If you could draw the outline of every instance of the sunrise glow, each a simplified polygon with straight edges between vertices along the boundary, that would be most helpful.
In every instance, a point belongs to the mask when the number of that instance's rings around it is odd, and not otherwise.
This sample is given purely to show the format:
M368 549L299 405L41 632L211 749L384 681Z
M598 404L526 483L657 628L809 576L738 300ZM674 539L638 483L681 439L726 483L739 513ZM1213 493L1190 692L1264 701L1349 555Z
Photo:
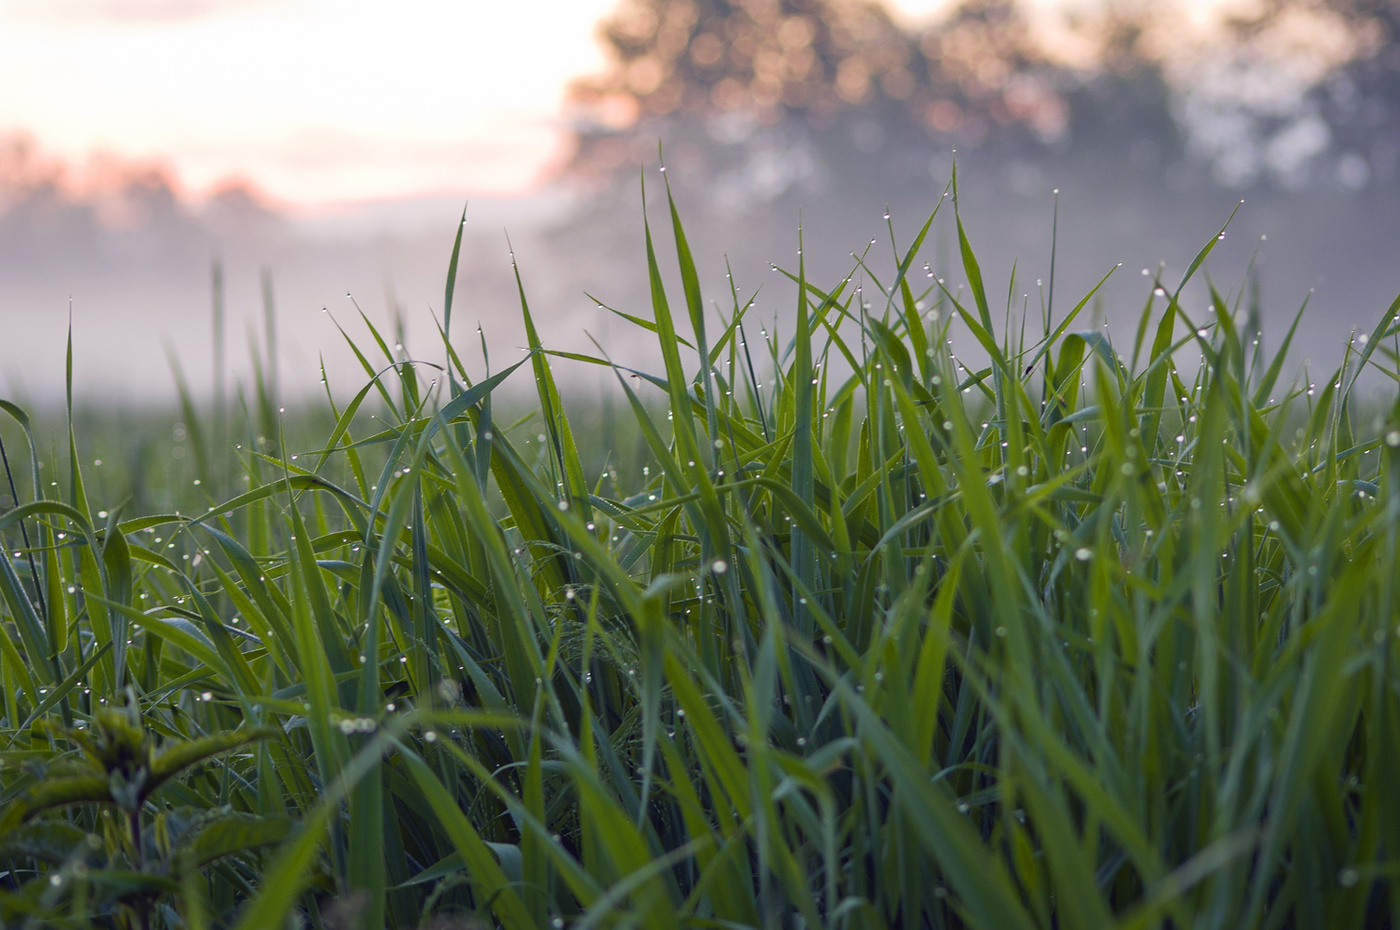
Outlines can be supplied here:
M163 165L187 192L196 196L232 179L248 184L273 200L292 207L448 192L520 193L529 190L568 153L564 103L568 80L601 68L603 56L595 37L597 21L616 7L616 0L464 0L400 0L392 4L370 0L0 0L0 134L23 133L45 154L83 169L96 154ZM939 7L939 0L904 0L898 13L913 20Z

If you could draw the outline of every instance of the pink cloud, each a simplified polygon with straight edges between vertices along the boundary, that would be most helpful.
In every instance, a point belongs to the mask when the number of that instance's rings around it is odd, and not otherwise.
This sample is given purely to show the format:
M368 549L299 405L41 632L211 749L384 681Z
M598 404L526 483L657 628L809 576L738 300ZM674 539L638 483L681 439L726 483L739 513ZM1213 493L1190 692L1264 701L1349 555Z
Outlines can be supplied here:
M13 6L11 15L18 19L68 24L152 25L182 23L277 5L280 0L22 0Z

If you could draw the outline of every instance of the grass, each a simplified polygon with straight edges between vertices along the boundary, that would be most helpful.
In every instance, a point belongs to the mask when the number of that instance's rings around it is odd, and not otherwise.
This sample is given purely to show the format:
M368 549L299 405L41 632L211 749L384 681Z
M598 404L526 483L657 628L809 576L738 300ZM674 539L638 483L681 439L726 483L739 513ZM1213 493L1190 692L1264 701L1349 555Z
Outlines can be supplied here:
M185 393L188 459L202 483L151 478L181 511L95 510L73 428L63 450L40 453L23 410L4 404L15 507L0 515L0 927L900 927L1400 927L1400 796L1386 787L1400 763L1400 405L1357 394L1362 372L1396 373L1396 303L1320 385L1283 381L1285 350L1267 358L1257 342L1258 311L1210 289L1209 320L1187 319L1177 286L1154 280L1132 342L1120 346L1070 313L997 320L960 220L963 290L948 291L920 259L928 227L885 265L866 254L847 275L820 285L801 261L792 273L793 333L754 335L746 298L731 290L727 313L707 312L681 223L667 197L681 290L668 292L648 229L647 271L663 372L614 370L646 463L597 463L598 432L565 405L551 366L612 362L544 345L521 290L531 352L510 368L471 374L449 340L457 250L449 267L440 362L407 364L374 331L365 387L346 405L326 395L323 438L294 455L261 378L237 450L218 447ZM538 411L524 426L496 419L492 392L534 378ZM950 349L953 333L978 347L961 360ZM1217 239L1212 235L1185 277L1195 277Z

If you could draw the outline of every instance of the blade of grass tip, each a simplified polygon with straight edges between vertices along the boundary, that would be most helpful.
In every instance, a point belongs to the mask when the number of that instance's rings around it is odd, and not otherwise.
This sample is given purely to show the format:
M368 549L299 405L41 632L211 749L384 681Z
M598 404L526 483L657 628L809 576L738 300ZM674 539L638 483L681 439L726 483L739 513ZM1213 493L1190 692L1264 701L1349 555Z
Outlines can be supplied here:
M680 460L700 462L694 428L694 413L678 349L674 323L660 273L649 223L646 212L644 177L642 187L644 232L651 300L657 328L658 338L663 357L671 404L673 434L679 448Z
M216 258L212 265L211 278L212 304L211 310L212 318L213 393L212 440L214 448L222 450L225 438L226 373L225 299L222 263ZM215 476L207 471L203 478L212 481Z
M1013 355L1011 348L1012 319L1011 315L1014 304L1014 294L1018 284L1017 276L1019 261L1014 259L1008 280L1007 298L1004 311L1002 344L1004 353L1009 356Z
M449 375L454 376L467 385L471 383L463 362L458 354L448 341L447 334L442 324L437 318L435 314L431 314L434 325L443 343L447 358L447 368ZM449 396L456 396L455 391L460 390L462 386L451 381L454 392ZM485 359L487 372L489 372L489 359ZM481 330L479 325L477 334L481 335Z
M354 340L329 311L323 307L323 312L330 316L333 323L360 364L366 376L369 380L368 384L375 387L384 401L387 408L397 415L396 403L380 379L382 372L377 372L373 366Z
M447 332L435 314L431 314L435 328L443 345L447 358L446 372L448 400L454 399L461 393L463 385L470 385L471 381L459 356L448 339ZM455 424L452 434L453 440L463 448L471 447L472 435L466 423ZM489 376L489 360L486 360L486 371Z
M1247 273L1247 283L1250 298L1246 324L1249 334L1253 336L1253 348L1250 364L1250 377L1252 382L1254 375L1264 363L1265 348L1263 344L1262 301L1262 291L1261 276L1257 261L1259 250L1257 246L1255 255L1251 260Z
M1364 337L1364 343L1359 352L1359 358L1354 372L1346 388L1346 396L1350 396L1363 370L1369 362L1372 355L1380 345L1385 330L1400 313L1400 295L1398 295L1381 316L1377 324L1371 333Z
M737 288L733 281L732 269L727 256L725 256L726 276L730 286L733 314L727 324L724 332L711 350L712 366L716 358L727 357L731 369L734 363L735 355L732 350L731 341L737 336L739 324L747 313L753 306L757 296L757 292L741 305L738 298ZM730 381L734 380L731 370ZM718 305L714 305L718 314ZM719 315L723 322L723 314Z
M1254 393L1253 405L1260 408L1273 401L1270 395L1276 385L1289 349L1302 316L1308 305L1311 295L1308 295L1303 301L1294 317L1287 333Z
M375 342L384 356L389 367L397 367L402 360L397 359L379 330L369 319L367 315L359 306L354 296L347 291L347 297L366 326ZM409 410L418 405L417 397L404 397L404 417L407 418Z
M748 379L746 384L758 415L765 443L773 441L769 428L768 418L765 412L761 393L758 388L758 383L745 330L741 322L739 328L739 335L740 345L743 350Z
M266 367L270 400L274 408L278 405L280 394L279 368L277 358L277 338L276 315L272 273L270 268L264 266L261 270L261 278L264 316Z
M347 436L352 422L370 391L376 388L387 401L387 395L382 383L382 377L396 366L390 366L377 372L370 371L370 379L351 400L343 412L336 417L335 426L322 449L312 453L319 457L313 473L319 474L334 452L339 448L338 443ZM358 471L357 462L356 444L350 444L343 447L351 461L352 467ZM362 492L364 488L363 477L357 476ZM333 400L329 405L334 408ZM324 363L321 369L324 375Z
M492 394L488 392L481 402L481 410L476 422L477 440L475 465L478 484L484 490L490 473L492 444L494 439ZM489 351L482 327L479 322L477 330L480 342L485 372L489 381L490 375Z
M696 269L671 188L668 177L665 181L665 187L685 299L700 358L700 368L706 413L707 433L711 445L720 438L711 369L711 359L705 327L703 302Z
M1053 304L1055 277L1057 262L1058 226L1058 203L1059 189L1055 188L1053 192L1052 221L1052 235L1048 290L1047 291L1043 326L1044 332L1047 336L1053 323Z
M460 253L465 223L465 216L469 202L464 204L460 219L457 225L446 278L442 329L445 343L450 336L450 327Z
M543 350L544 355L612 369L616 371L625 371L634 376L638 379L652 384L664 392L670 388L666 379L643 371L618 364L608 359L605 352L597 341L590 334L586 334L595 347L599 349L600 355L594 356L581 353L558 350Z
M932 360L923 321L918 309L920 302L916 300L907 280L900 281L900 293L906 330L918 369L918 377L921 384L927 385L932 374L931 367ZM833 329L829 334L827 348L836 337ZM823 380L827 377L829 372L824 365ZM821 395L826 396L825 383ZM823 359L828 357L824 352Z
M594 301L597 306L653 334L657 334L658 330L656 323L613 308L595 297L591 293L585 292L585 296ZM694 345L682 337L677 336L678 342L688 348L695 349Z
M1225 297L1219 293L1209 275L1206 274L1211 309L1217 323L1217 329L1223 341L1220 363L1225 371L1232 375L1242 394L1245 375L1245 359L1244 350L1229 307Z
M318 359L322 387L328 407L336 424L336 437L343 431L347 443L345 449L346 459L354 479L356 488L362 498L368 498L368 487L359 455L353 444L353 439L348 432L349 420L345 418L338 408L329 384L323 354ZM314 473L319 473L326 461L329 451L322 453ZM338 439L333 439L327 446L333 446ZM253 483L253 476L249 474L249 484ZM369 385L365 390L367 394Z
M1163 406L1171 361L1170 357L1178 306L1174 296L1169 302L1154 337L1149 360L1149 371L1142 401L1143 414L1139 433L1150 455L1154 452L1158 443ZM1148 311L1144 308L1144 323Z
M1058 340L1062 337L1069 327L1122 263L1114 265L1076 305L1066 317L1045 340L1027 365L1033 365L1038 363L1042 357L1048 354ZM944 292L956 306L960 306L944 286Z
M457 394L455 398L441 408L440 412L423 426L421 442L429 441L444 424L450 424L459 418L468 415L470 410L478 404L482 405L481 419L477 422L478 432L482 434L481 441L489 446L493 438L483 434L491 433L490 405L492 394L499 385L530 359L525 359L494 375L488 377ZM484 489L485 483L484 478L479 478L479 483ZM487 462L478 466L483 467Z
M1199 251L1188 267L1172 296L1173 302L1179 306L1179 298L1186 285L1195 274L1218 243L1225 237L1225 233L1237 212L1243 205L1245 201L1241 200L1235 207L1216 235L1209 240Z
M1154 294L1150 293L1139 316L1138 324L1135 330L1130 371L1137 373L1142 350L1151 319L1151 311L1154 301ZM1160 285L1159 281L1154 281L1154 292L1156 287Z
M813 437L813 397L810 317L806 283L802 227L799 221L799 274L796 331L796 354L793 374L796 392L796 402L792 466L793 491L801 501L813 501L815 493ZM794 524L791 533L792 563L799 581L810 590L818 589L815 567L815 556L808 535ZM812 634L812 620L800 597L794 595L794 626L804 637Z
M951 183L953 194L953 201L960 251L969 287L973 294L983 328L990 333L993 329L987 297L979 264L973 251L960 216L958 192L956 177L956 166L954 166Z
M510 258L525 327L537 389L554 457L564 485L563 498L567 505L587 519L591 513L588 484L584 476L574 436L570 426L546 355L543 351L525 293L519 267L507 235Z
M897 266L896 274L888 291L887 308L893 305L894 293L906 281L908 272L916 259L918 253L946 198L940 197L933 210L908 249L901 258L895 243L895 236L890 211L886 208L885 216L894 258ZM949 185L945 187L945 194L951 185L951 180Z

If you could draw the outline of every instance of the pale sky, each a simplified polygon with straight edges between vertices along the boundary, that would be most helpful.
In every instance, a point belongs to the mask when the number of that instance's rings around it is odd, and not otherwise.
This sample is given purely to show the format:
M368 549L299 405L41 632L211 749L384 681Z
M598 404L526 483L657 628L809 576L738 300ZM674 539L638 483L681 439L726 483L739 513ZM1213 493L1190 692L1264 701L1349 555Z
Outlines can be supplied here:
M599 70L604 60L595 36L596 22L618 4L613 0L0 0L0 134L28 132L43 153L81 165L96 151L126 159L161 160L195 195L230 177L245 179L283 203L302 206L437 193L527 191L561 150L563 92L569 78ZM899 12L915 18L937 8L941 0L900 0Z

